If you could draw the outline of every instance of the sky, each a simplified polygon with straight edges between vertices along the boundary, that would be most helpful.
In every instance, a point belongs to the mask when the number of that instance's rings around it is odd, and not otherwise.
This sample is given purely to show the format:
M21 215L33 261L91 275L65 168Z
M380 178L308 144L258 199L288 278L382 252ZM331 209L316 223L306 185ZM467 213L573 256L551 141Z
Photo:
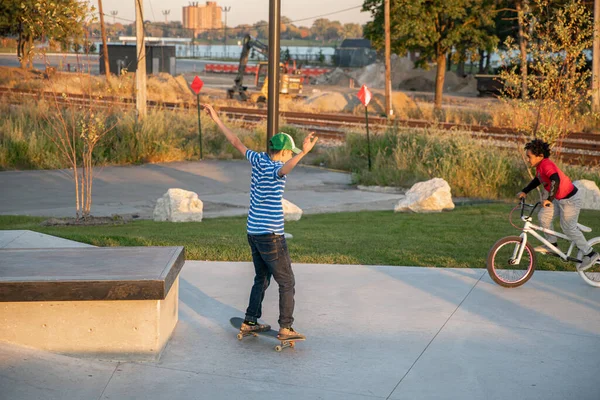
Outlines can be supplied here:
M316 17L322 16L331 20L336 20L342 23L356 23L365 24L370 18L370 14L360 12L364 0L281 0L281 15L291 18L297 26L311 26ZM222 7L227 6L232 7L227 16L227 26L235 26L242 24L252 24L261 20L268 21L269 9L269 0L218 0L217 4ZM165 22L163 10L170 10L168 21L182 21L182 8L190 4L190 1L174 0L143 0L145 20ZM135 0L102 0L104 13L108 16L105 22L113 24L113 18L110 14L111 11L118 11L115 21L119 22L119 18L135 21ZM89 0L90 4L97 8L97 0ZM205 4L207 0L196 0L201 4ZM129 23L129 21L120 20L124 23Z

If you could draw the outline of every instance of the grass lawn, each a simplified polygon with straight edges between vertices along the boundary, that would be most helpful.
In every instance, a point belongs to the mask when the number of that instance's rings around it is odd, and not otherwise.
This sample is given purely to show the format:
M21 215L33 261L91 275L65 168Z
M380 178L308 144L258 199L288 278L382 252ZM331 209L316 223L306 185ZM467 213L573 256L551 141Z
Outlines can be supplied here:
M286 231L294 236L288 243L292 261L300 263L323 263L484 268L488 250L501 237L520 233L508 222L508 216L513 204L486 204L457 207L454 211L437 214L395 214L389 211L304 215L300 221L286 223ZM251 261L251 256L245 234L245 217L206 219L200 223L171 223L147 221L135 221L125 225L93 227L43 227L39 224L44 218L16 216L0 216L0 229L27 229L99 246L168 246L181 245L186 247L186 258L194 260ZM600 234L600 211L583 211L579 219L582 223L593 228L594 232L585 236L589 239ZM552 270L574 270L573 266L549 256L539 256L537 269Z

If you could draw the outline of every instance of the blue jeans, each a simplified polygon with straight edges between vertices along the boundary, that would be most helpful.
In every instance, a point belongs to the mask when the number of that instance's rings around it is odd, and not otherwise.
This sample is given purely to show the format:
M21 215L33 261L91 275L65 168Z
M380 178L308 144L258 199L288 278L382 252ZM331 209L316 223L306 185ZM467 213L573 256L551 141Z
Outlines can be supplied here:
M255 322L262 316L262 302L267 288L269 287L271 275L279 285L279 325L283 328L288 328L292 326L293 320L295 285L295 279L286 241L284 235L266 234L264 235L248 235L248 241L252 251L252 256L255 269L254 283L251 290L249 304L245 315L246 320Z

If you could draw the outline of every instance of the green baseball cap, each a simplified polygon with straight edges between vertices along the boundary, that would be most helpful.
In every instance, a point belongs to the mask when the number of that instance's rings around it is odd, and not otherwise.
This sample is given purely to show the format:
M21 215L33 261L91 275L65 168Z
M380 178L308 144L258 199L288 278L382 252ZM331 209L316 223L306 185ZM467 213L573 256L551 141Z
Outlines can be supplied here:
M290 150L295 153L298 154L302 152L302 150L296 147L293 138L289 134L283 133L278 133L270 139L270 149L275 150Z

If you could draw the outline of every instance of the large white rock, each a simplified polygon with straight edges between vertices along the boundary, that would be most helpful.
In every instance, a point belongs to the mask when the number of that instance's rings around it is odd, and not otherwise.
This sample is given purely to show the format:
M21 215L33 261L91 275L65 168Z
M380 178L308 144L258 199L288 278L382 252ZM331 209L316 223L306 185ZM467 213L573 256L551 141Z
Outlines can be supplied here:
M170 188L163 196L157 200L153 215L155 221L188 222L198 222L202 221L203 213L203 202L199 199L197 194L193 192L175 188Z
M302 216L303 212L299 207L292 203L284 199L282 199L282 203L284 215L284 221L296 221L300 220L301 216Z
M440 212L444 210L452 210L455 206L452 200L451 193L451 189L448 183L444 180L440 178L434 178L434 179L416 184L406 193L406 197L398 202L394 210L396 212L415 212L419 213L436 212Z
M574 182L573 182L580 192L583 199L582 209L600 210L600 190L594 181L586 180L579 180Z

